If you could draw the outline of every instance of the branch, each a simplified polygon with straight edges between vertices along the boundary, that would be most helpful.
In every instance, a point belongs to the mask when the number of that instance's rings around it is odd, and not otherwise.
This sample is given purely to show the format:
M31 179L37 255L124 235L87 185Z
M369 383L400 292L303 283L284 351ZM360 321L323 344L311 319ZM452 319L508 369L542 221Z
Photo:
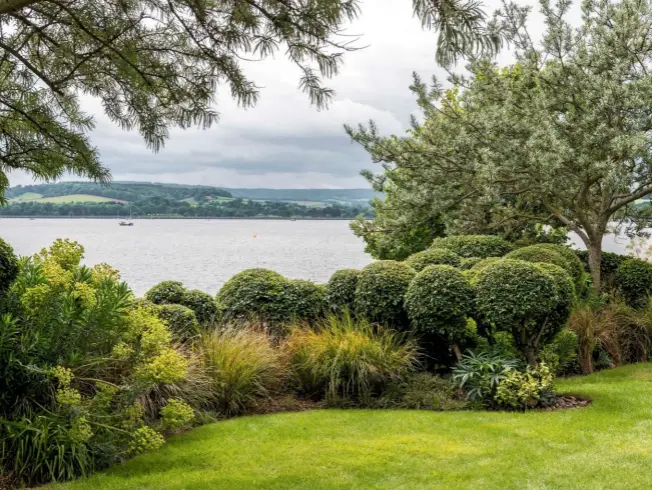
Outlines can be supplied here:
M616 196L616 197L621 199L607 209L607 213L612 214L622 207L640 198L644 197L652 192L652 184L647 184L638 190L630 194L626 197L621 194Z
M23 8L38 2L42 0L0 0L0 15L9 13Z

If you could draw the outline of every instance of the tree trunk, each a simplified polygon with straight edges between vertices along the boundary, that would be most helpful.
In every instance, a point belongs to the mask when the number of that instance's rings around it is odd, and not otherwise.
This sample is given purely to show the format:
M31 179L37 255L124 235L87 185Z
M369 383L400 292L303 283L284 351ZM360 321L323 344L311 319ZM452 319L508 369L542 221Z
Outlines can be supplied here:
M588 245L588 255L589 267L591 274L593 286L597 294L600 294L601 290L601 273L600 264L601 266L602 245L601 241L602 237L601 235L597 241L591 241Z
M534 368L537 366L537 361L536 350L533 346L527 345L526 345L524 349L524 353L526 357L526 359L529 365Z
M452 345L453 351L455 355L458 362L461 362L462 360L462 354L459 346L457 343L453 343Z

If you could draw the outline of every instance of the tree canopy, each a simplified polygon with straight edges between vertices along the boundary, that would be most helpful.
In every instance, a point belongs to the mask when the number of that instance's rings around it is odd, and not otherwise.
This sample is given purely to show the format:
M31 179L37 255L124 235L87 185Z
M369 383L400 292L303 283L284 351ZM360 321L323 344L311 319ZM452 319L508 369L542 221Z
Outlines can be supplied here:
M299 86L318 107L326 106L333 93L322 81L336 74L343 60L343 54L357 48L356 39L343 31L347 23L358 15L360 0L93 0L0 0L0 191L8 187L7 172L18 168L46 180L56 179L67 172L106 183L110 178L87 134L94 126L94 119L80 107L80 96L84 94L99 99L106 114L123 129L138 129L149 147L157 151L168 137L169 127L210 127L220 116L214 106L216 88L224 85L241 106L248 107L256 103L260 92L254 81L248 78L243 67L247 61L269 58L280 50L300 69ZM438 60L449 63L466 51L495 52L502 40L486 22L485 15L475 2L452 0L413 0L414 11L427 28L440 29Z
M576 29L566 20L571 2L563 1L551 6L547 0L540 1L546 27L541 43L535 44L526 29L527 9L508 4L497 17L515 45L516 63L505 69L485 58L470 61L467 76L451 76L452 88L444 89L436 79L429 88L416 76L413 88L424 111L425 122L416 123L404 137L382 137L375 125L347 130L385 169L380 176L370 176L380 190L388 182L401 190L393 195L410 196L410 200L392 202L404 222L413 222L443 214L449 227L468 233L481 227L487 230L515 230L532 223L562 225L577 233L588 249L594 285L600 287L601 241L613 221L626 216L630 219L622 223L630 233L638 233L643 223L634 202L652 192L652 162L650 155L652 120L652 39L651 35L652 5L635 1L585 0L582 4L582 25Z

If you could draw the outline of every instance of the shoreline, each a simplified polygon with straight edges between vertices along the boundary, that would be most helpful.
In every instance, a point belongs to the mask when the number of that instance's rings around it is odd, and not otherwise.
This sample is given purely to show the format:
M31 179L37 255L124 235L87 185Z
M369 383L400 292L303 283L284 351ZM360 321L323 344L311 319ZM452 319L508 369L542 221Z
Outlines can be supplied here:
M74 219L87 220L91 219L131 221L144 220L264 220L287 221L351 221L356 218L339 218L317 217L294 217L290 218L284 217L199 217L173 216L158 216L136 217L96 216L7 216L1 215L0 219L26 219L30 220L43 219L50 219L54 220L63 219Z

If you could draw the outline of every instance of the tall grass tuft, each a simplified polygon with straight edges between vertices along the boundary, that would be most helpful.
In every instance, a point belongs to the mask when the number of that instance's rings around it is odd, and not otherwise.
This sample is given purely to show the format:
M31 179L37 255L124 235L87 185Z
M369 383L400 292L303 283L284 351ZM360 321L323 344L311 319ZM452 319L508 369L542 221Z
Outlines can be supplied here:
M294 328L282 347L288 356L291 372L291 382L298 391L313 398L325 398L335 399L341 397L364 401L381 392L389 383L401 380L413 370L417 363L417 347L415 342L382 327L372 325L365 320L353 319L349 314L341 317L331 316L311 329L299 326Z
M286 376L287 370L281 351L273 347L270 335L262 329L228 327L203 334L201 342L201 350L205 370L212 381L213 405L222 416L232 416L240 414L253 407L258 403L280 389Z

